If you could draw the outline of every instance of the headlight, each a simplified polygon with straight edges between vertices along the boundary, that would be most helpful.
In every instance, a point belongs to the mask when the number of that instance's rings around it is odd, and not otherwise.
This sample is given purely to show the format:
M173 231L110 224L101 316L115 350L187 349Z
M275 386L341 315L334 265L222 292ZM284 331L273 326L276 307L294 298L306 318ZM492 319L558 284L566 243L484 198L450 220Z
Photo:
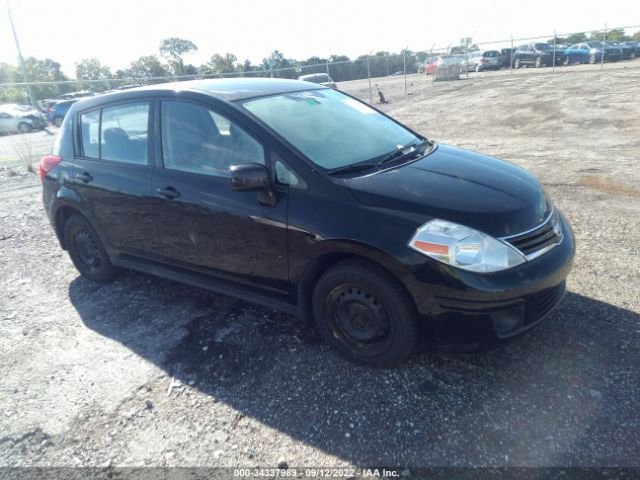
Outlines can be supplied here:
M408 246L421 253L444 263L466 270L477 272L495 272L516 266L525 262L525 257L513 247L479 231L454 223L438 219L434 219L420 227L409 242Z

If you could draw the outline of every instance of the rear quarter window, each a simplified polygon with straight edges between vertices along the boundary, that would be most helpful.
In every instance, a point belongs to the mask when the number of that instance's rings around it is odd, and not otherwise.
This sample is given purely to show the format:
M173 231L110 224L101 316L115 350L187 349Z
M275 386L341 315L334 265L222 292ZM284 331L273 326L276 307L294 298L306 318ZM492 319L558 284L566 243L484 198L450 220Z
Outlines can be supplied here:
M82 156L90 158L99 158L99 137L100 117L100 113L99 109L91 112L85 113L80 115L81 138L82 150Z

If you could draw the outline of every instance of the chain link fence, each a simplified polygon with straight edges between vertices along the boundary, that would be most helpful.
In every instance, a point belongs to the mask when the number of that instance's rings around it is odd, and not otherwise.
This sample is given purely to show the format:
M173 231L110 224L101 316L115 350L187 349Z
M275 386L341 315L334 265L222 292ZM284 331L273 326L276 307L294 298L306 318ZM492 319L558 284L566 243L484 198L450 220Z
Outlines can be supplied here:
M298 62L290 66L279 67L269 64L269 68L254 70L162 77L133 77L41 82L22 82L0 83L0 165L31 166L35 160L50 152L66 106L79 98L150 84L212 78L249 77L297 78L313 74L315 81L331 81L336 83L339 89L350 93L371 104L411 102L413 96L431 82L454 80L481 82L500 76L508 75L514 78L531 78L532 74L578 73L589 71L640 67L640 26L608 28L604 25L601 30L569 33L551 33L539 36L510 38L495 41L475 42L470 38L462 38L459 43L445 46L432 46L419 51L404 50L401 54L390 54L385 52L371 53L353 60L335 55L323 62ZM639 42L618 43L619 38L638 38ZM439 90L433 87L429 94L438 95Z

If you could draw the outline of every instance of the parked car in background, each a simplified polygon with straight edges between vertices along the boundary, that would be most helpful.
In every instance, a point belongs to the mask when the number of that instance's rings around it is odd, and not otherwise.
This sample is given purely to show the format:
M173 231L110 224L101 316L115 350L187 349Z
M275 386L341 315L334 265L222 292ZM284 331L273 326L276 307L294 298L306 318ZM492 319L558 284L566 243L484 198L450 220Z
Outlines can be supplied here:
M622 59L622 50L618 47L611 46L604 42L584 42L572 45L564 50L565 57L564 62L565 66L571 63L589 63L594 64L603 61L616 61Z
M49 107L48 111L47 116L50 122L53 123L56 127L60 127L65 116L71 105L79 100L76 99L72 100L65 100L56 102L53 106Z
M43 113L28 105L10 104L2 104L0 107L0 134L17 133L28 133L34 130L43 130L46 126L46 121Z
M314 73L316 74L311 74L300 76L299 75L298 80L303 81L319 84L325 86L332 88L336 90L338 89L337 85L329 75L325 73Z
M58 101L59 100L80 99L81 98L91 97L97 95L95 92L84 90L85 91L80 91L67 93L63 94L58 97Z
M451 66L460 65L462 61L462 57L457 55L438 55L436 56L428 57L424 63L424 74L429 75L434 74L438 68L445 66Z
M466 59L461 62L461 72L472 71L478 72L488 70L497 70L502 68L502 63L500 60L500 52L497 50L477 50L479 51L471 52Z
M640 57L640 42L632 41L626 41L621 43L633 48L633 51L631 57L632 58Z
M532 66L537 67L552 66L554 59L554 50L553 46L547 43L533 43L524 44L517 47L513 53L513 64L514 68L519 68L522 66ZM555 52L555 61L557 65L563 63L565 57L563 53L557 50Z
M501 63L503 68L510 68L510 67L512 63L512 58L513 52L516 50L513 48L504 48L500 50L500 54L499 59Z
M410 356L427 331L430 340L443 345L491 346L519 335L541 323L562 299L575 250L572 229L534 175L513 164L467 150L436 143L354 97L313 83L280 79L234 78L154 85L79 101L71 107L51 154L43 157L39 166L44 207L57 238L82 276L94 282L111 282L123 266L269 306L314 322L327 343L352 360L375 366L395 365Z
M635 46L629 45L625 42L606 42L610 46L616 47L621 49L621 58L624 60L629 59L633 57L635 52Z

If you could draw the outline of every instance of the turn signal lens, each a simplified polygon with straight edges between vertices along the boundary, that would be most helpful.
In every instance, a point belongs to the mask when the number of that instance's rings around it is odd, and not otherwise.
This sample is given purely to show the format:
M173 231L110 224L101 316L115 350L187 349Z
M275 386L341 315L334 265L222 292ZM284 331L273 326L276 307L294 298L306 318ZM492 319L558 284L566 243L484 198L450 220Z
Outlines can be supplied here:
M410 248L446 264L466 270L478 272L493 272L503 270L523 263L527 260L520 252L513 247L481 232L465 226L442 220L436 219L425 224L418 229L408 244Z

